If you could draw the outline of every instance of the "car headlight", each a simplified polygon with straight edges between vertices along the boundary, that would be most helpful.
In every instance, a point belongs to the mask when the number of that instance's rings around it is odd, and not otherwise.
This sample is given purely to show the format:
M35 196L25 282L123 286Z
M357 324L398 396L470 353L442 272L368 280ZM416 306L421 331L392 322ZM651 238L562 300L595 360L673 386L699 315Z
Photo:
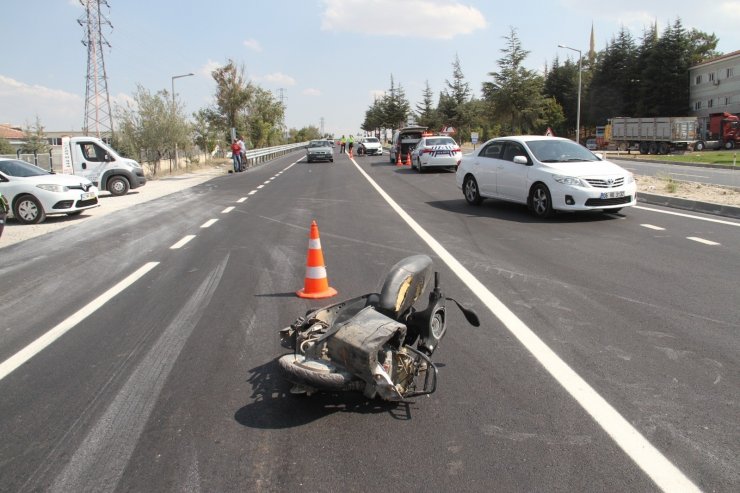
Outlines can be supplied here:
M55 184L40 184L36 186L43 190L45 190L50 192L61 193L66 192L70 189L66 186Z
M585 186L584 182L580 178L568 176L560 175L553 175L553 179L557 182L561 184L575 186Z

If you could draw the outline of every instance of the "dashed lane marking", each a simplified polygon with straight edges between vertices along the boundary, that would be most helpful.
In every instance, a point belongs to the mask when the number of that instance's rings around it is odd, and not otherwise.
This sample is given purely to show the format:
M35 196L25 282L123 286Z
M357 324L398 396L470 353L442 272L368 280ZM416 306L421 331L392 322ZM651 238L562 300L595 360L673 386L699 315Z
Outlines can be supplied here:
M707 245L713 246L717 246L721 244L719 243L701 238L697 237L686 237L687 239L700 243Z
M664 231L665 229L665 228L649 224L641 224L641 226L650 229L660 231Z
M231 206L227 207L220 213L225 214L226 214L234 210L235 208L234 206Z
M247 200L247 197L242 197L236 201L238 202L236 203L242 203Z
M202 228L208 228L214 224L219 220L217 219L211 219L209 220L200 226Z
M169 248L172 250L179 249L181 248L197 236L194 235L187 235Z

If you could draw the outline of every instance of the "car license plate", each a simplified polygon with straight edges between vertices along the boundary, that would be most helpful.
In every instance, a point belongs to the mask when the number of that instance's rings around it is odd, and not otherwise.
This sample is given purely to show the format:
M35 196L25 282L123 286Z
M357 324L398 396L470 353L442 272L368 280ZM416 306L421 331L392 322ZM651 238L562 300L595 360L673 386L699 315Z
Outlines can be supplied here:
M625 192L623 191L615 191L611 192L602 192L600 195L600 199L620 198L625 196Z
M81 200L85 201L86 200L90 200L94 198L95 196L94 192L86 192L81 195Z

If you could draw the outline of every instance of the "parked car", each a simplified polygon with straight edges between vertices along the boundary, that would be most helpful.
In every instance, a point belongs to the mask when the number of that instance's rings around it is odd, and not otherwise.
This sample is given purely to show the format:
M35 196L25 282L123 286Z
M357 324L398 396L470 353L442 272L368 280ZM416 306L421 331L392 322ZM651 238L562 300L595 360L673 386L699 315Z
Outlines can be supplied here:
M307 162L310 163L314 161L328 161L333 162L333 150L329 142L323 139L318 139L310 141L306 150L307 154Z
M5 196L0 193L0 238L4 229L6 219L10 209L9 204Z
M395 164L397 159L396 156L399 155L401 162L405 161L410 151L421 139L428 127L416 126L412 126L399 129L394 132L394 133L389 153L390 164Z
M43 221L47 215L59 214L76 215L87 209L98 207L98 189L86 178L81 176L60 174L53 174L21 160L0 158L0 193L6 197L10 206L9 216L14 218L23 223L38 223Z
M455 170L461 161L462 155L460 147L452 137L439 135L435 136L423 136L411 153L411 167L421 172L428 169L435 168L446 168Z
M470 205L479 205L484 198L492 198L524 204L538 217L549 217L556 211L602 210L608 212L618 212L621 208L636 205L636 184L632 174L619 166L603 159L579 144L563 138L540 136L513 136L491 139L471 154L464 155L456 173L456 182Z
M379 139L375 137L364 137L358 145L358 154L373 155L382 155L383 153L382 145Z

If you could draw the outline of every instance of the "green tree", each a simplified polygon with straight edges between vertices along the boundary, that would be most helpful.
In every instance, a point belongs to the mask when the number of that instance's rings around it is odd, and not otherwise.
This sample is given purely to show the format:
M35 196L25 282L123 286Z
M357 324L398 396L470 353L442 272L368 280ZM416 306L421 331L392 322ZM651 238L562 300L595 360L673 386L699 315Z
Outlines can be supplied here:
M382 125L385 128L398 128L404 126L411 112L410 104L400 83L396 87L392 74L391 76L391 84L390 88L381 101L383 118Z
M213 151L220 142L218 126L213 123L219 119L211 109L205 108L193 113L193 138L195 143L204 153L209 154Z
M254 92L254 88L251 82L247 82L244 73L244 67L237 67L233 60L229 59L227 64L212 71L212 75L217 85L215 97L215 101L217 112L221 116L224 130L228 132L230 128L240 129L240 124L244 123L243 117Z
M8 139L1 137L0 138L0 155L5 154L14 154L15 152L14 148L13 147L10 143Z
M418 124L436 130L440 128L442 124L437 110L434 106L433 94L428 79L425 84L425 88L422 94L422 101L416 105L417 120Z
M166 153L174 151L175 144L187 149L191 144L192 131L191 126L184 116L182 104L178 101L173 104L171 95L166 89L153 94L138 84L137 89L133 97L134 105L128 103L124 106L117 106L115 111L119 126L118 136L120 148L125 148L129 152L134 154L139 150L146 152L152 159L154 164L153 173L158 175L160 162Z
M257 86L252 86L249 90L250 96L247 103L242 124L247 127L248 145L253 148L259 148L277 145L283 143L282 128L282 123L284 119L284 105L275 99L272 93Z
M469 137L471 115L469 114L471 97L472 92L469 83L465 82L458 55L457 54L453 63L453 76L452 80L446 80L446 88L441 94L438 108L438 112L444 126L453 126L458 132L458 139L462 141Z
M507 45L500 51L504 54L498 61L500 71L488 73L493 78L493 82L484 82L482 88L484 99L490 103L493 117L501 122L504 131L515 133L529 133L540 127L543 123L542 117L546 102L543 95L544 79L535 72L524 67L523 63L529 52L523 49L515 29L511 26L509 35L504 37Z
M46 130L37 114L34 125L27 125L24 131L26 138L25 142L20 147L21 152L39 154L48 152L50 149L44 130Z

